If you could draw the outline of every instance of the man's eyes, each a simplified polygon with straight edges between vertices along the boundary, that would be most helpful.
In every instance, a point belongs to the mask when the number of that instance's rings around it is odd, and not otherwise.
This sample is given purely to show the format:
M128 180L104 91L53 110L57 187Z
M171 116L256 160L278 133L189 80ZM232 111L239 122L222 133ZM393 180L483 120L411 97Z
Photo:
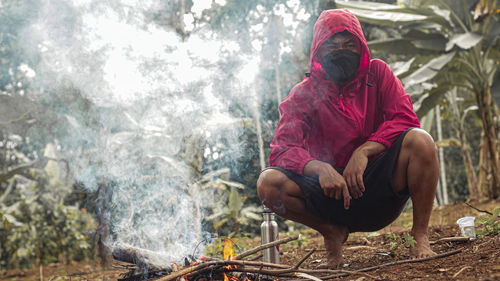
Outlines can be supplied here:
M326 47L330 48L337 49L341 47L341 45L339 44L333 44L331 43L326 45L328 46ZM344 45L344 49L345 48L351 49L356 47L355 44L351 43Z

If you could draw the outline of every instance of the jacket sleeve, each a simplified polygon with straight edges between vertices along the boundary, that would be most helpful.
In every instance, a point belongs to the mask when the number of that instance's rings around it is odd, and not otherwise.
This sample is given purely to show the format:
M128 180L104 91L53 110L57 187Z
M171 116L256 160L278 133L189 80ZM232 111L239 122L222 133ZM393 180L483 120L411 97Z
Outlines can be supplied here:
M402 132L412 127L420 127L419 121L413 110L413 105L410 96L405 91L399 79L394 74L387 64L382 62L375 67L375 74L379 86L378 93L380 97L378 104L379 109L382 115L382 121L375 132L369 137L368 141L374 141L382 144L389 148Z
M311 127L310 118L308 111L308 106L306 101L301 101L292 93L297 89L293 89L289 96L280 105L279 109L282 116L276 129L274 138L271 144L270 166L275 166L290 170L302 175L304 167L308 162L315 159L310 154L305 147Z

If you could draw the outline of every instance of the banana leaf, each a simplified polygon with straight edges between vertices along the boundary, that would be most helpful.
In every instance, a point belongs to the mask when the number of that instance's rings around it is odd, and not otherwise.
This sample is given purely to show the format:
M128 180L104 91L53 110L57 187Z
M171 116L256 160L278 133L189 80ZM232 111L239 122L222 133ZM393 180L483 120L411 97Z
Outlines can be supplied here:
M418 23L432 22L448 26L450 22L445 18L438 14L436 14L434 10L427 8L408 8L403 6L380 3L360 1L335 1L338 8L347 8L362 21L372 24L390 26L399 26Z
M373 50L379 50L394 54L402 54L415 53L419 51L417 47L407 40L401 38L393 39L375 40L367 42L370 49Z
M402 61L391 64L390 66L393 71L394 74L399 77L401 75L409 71L411 64L415 61L415 57L414 57L407 61Z
M428 21L431 19L427 16L414 14L393 12L377 11L368 10L364 10L349 8L349 11L356 15L360 21L376 25L388 26L392 26L396 27L415 23Z
M452 53L445 54L433 59L424 65L407 77L403 79L403 83L405 87L409 87L415 84L419 84L426 81L431 80L454 56L456 52L450 52Z
M431 132L434 121L435 114L434 113L434 109L431 109L426 115L420 118L420 120L421 128L425 130L427 132Z
M481 40L483 38L480 34L469 32L466 33L458 34L452 36L446 45L446 51L450 51L455 45L461 48L466 50L471 48L478 44Z
M429 91L425 94L421 96L419 100L414 104L414 109L418 117L420 118L424 116L431 110L432 110L444 94L448 92L455 85L446 84L437 87Z

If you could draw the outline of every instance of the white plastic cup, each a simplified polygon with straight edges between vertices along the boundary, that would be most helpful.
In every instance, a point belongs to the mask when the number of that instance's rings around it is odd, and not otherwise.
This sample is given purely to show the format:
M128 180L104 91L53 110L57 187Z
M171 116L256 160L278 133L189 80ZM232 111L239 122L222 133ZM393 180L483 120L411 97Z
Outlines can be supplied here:
M476 219L473 217L463 217L457 220L457 222L460 228L462 236L472 238L476 238L475 227L474 220Z

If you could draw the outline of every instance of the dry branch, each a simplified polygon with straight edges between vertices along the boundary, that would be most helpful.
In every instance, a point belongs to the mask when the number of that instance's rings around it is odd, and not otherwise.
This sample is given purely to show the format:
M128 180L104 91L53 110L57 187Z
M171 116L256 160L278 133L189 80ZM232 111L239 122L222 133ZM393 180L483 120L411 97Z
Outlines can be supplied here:
M374 279L376 278L366 273L354 271L341 270L323 269L319 270L295 268L284 265L270 264L272 263L255 262L239 260L233 260L231 261L213 261L207 262L186 268L179 271L173 272L170 275L159 278L158 281L166 281L175 280L176 278L190 274L195 274L200 272L209 268L211 272L219 270L222 272L239 272L252 273L280 277L298 277L297 273L301 273L309 275L329 274L360 275ZM236 266L236 268L226 269L228 265Z
M442 238L435 241L430 241L430 243L431 245L436 244L442 242L467 242L471 240L471 238L467 237L444 237L446 238Z
M302 263L314 253L316 249L313 249L311 250L300 260L292 267L295 269L299 268Z
M158 281L166 281L173 280L178 277L189 274L194 273L207 268L210 267L213 269L230 265L234 265L238 267L237 269L227 270L228 271L240 271L239 268L243 268L246 265L264 267L272 267L276 268L285 269L289 266L276 264L260 262L251 261L235 260L226 260L224 261L211 261L188 267L184 269L174 272L167 276L158 279ZM246 272L245 270L240 272Z
M465 266L452 276L452 278L455 278L464 271L468 269L474 269L470 266Z
M395 265L407 263L412 263L430 260L443 257L449 256L463 251L464 249L465 248L462 248L455 250L436 255L437 256L425 257L427 258L410 259L402 260L388 263L376 266L375 266L364 268L358 270L356 271L363 272L370 271L376 269L378 269L384 267Z
M466 202L463 203L465 204L469 207L479 212L485 213L491 215L492 215L494 214L486 210L484 210L478 209L478 208Z
M234 257L234 260L240 260L247 256L251 255L260 251L274 246L279 244L283 244L299 238L299 234L291 236L290 236L286 238L269 243L259 246L250 250L244 252Z
M166 270L170 268L165 264L168 264L168 258L163 257L159 254L149 250L135 247L127 245L118 245L113 248L112 253L114 259L119 261L136 264L143 264L148 266L154 269L164 269Z

